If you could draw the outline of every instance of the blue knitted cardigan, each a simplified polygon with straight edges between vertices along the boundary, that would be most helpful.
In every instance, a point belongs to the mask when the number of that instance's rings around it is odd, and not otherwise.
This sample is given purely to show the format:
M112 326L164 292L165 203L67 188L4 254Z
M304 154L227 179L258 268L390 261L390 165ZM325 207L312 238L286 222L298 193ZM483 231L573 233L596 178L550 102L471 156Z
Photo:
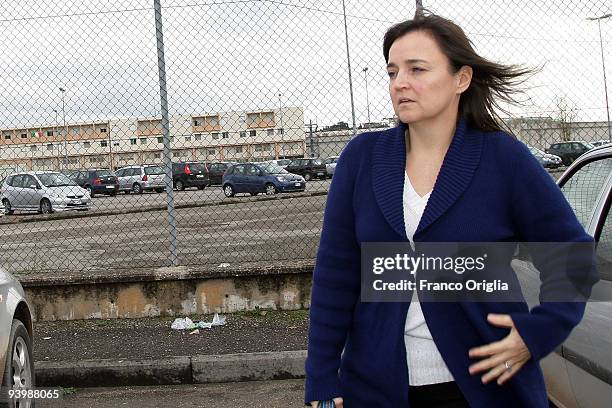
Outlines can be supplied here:
M407 242L403 216L403 188L405 165L405 124L401 123L396 127L388 130L361 134L349 142L339 158L327 200L312 286L305 393L305 402L343 396L346 408L407 408L409 387L404 337L404 325L409 303L368 303L360 301L360 242ZM559 188L523 143L503 132L482 132L471 128L461 119L448 149L426 208L414 236L415 242L592 242L592 238L585 232ZM455 380L472 407L548 407L545 386L539 360L559 346L583 317L585 302L543 303L529 310L525 302L484 303L466 302L459 303L423 302L422 309L433 339ZM500 387L494 382L483 386L480 375L470 375L467 368L476 361L468 357L468 349L504 338L510 330L493 326L485 320L488 313L509 313L533 357L512 379ZM555 254L535 254L534 261L544 282L554 271L546 270L547 258ZM598 280L595 266L584 271L585 278L591 285Z

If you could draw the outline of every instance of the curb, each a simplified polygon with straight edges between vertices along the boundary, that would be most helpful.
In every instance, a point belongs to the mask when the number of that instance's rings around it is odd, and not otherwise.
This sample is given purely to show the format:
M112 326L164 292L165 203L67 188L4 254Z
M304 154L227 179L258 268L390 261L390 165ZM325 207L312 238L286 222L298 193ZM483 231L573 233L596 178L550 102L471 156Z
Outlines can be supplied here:
M36 385L40 387L102 387L125 386L157 385L196 384L227 382L293 379L304 378L304 367L306 356L306 350L293 351L249 353L218 355L198 355L190 357L174 357L155 360L90 360L70 362L35 362Z

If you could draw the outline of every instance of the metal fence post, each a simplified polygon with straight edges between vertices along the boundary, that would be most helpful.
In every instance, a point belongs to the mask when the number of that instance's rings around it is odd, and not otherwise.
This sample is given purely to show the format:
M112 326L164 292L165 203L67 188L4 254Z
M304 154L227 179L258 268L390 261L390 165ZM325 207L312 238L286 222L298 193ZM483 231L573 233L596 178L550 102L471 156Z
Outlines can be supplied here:
M163 138L163 158L165 173L164 181L165 185L167 204L168 227L170 250L169 256L170 266L178 266L177 243L176 214L175 215L173 184L172 175L172 165L169 123L168 104L166 80L165 60L162 25L161 4L161 0L154 0L156 34L160 92Z

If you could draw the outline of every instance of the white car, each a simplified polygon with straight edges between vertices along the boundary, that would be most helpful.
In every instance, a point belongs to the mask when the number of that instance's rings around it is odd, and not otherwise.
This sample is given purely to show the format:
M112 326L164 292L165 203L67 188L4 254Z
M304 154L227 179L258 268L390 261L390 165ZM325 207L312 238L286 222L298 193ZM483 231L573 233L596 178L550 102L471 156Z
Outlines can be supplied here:
M20 389L24 390L31 389L35 386L35 376L32 344L33 330L31 308L25 297L24 291L19 281L10 274L0 268L0 383L4 389ZM9 404L9 406L28 407L33 406L32 401L20 400L18 404Z
M339 156L334 156L327 158L324 163L325 163L328 176L331 178L333 176Z
M4 208L4 212L9 215L16 211L36 211L45 214L57 211L76 210L88 210L92 199L88 191L78 186L74 181L62 173L46 171L29 172L15 173L7 177L0 188L0 200Z

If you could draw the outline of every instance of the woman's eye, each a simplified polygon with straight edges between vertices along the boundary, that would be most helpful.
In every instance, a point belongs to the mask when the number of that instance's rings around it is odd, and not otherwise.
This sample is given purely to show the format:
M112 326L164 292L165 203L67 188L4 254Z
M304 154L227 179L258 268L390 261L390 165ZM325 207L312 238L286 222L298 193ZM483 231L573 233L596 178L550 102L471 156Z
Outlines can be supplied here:
M394 72L388 72L388 76L391 78L392 78L397 74Z
M426 71L422 68L418 67L413 67L412 70L414 72L421 72Z

